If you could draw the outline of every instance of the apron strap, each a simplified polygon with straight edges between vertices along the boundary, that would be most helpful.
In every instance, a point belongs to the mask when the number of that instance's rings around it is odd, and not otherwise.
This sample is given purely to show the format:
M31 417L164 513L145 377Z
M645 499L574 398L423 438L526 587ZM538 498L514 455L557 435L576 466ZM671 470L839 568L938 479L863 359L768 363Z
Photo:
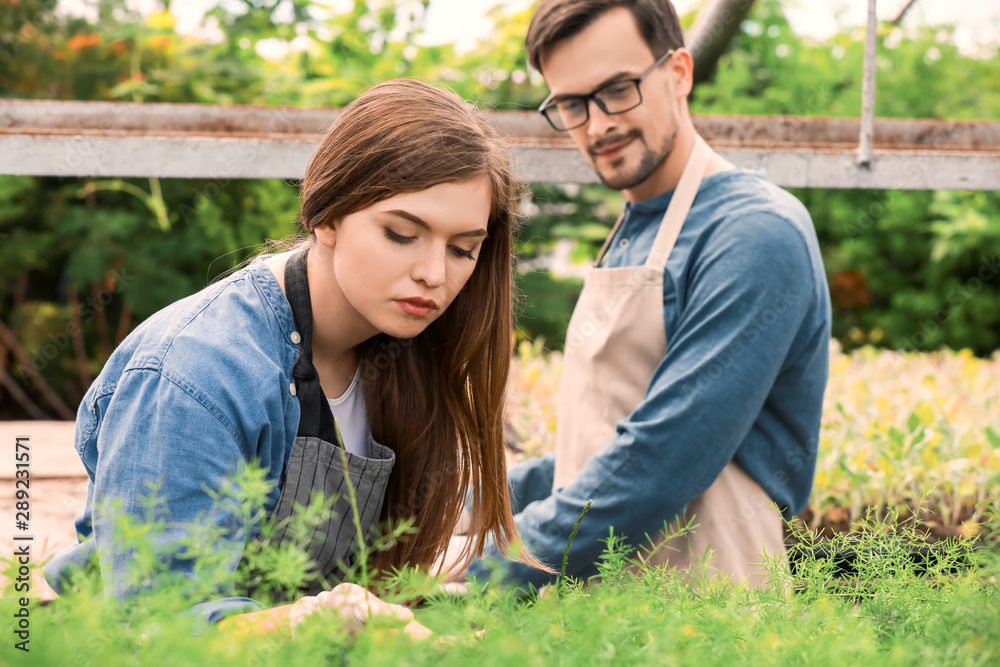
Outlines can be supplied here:
M593 265L595 267L599 267L611 242L625 217L624 210L620 215L606 239Z
M645 263L646 267L662 273L696 195L712 154L711 150L702 138L696 134L695 143L660 226L650 252Z
M321 387L319 378L312 361L312 343L313 325L306 259L309 251L308 247L303 251L293 254L286 262L284 275L287 298L291 307L295 325L301 339L300 354L293 368L293 376L300 407L300 419L296 436L316 437L343 447L343 443L339 440L332 411Z

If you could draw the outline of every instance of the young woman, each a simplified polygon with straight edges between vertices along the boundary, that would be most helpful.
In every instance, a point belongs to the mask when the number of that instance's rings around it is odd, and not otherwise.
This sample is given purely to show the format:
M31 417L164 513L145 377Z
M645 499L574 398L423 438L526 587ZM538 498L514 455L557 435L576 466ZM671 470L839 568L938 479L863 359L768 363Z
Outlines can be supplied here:
M79 406L75 445L91 476L86 505L75 522L81 541L56 556L45 569L51 585L59 593L72 566L82 566L98 552L107 595L125 598L140 589L127 578L128 553L113 544L110 527L100 520L106 501L120 500L131 514L140 515L147 482L158 480L172 519L167 537L184 535L184 525L207 511L217 526L233 526L235 538L222 545L230 574L239 565L246 544L237 514L213 506L211 495L242 463L256 458L276 485L266 510L281 521L318 491L339 497L334 517L319 529L307 549L320 576L336 581L337 563L351 558L358 541L344 477L349 476L356 493L361 527L366 533L381 521L413 518L416 532L374 556L374 568L382 572L407 564L428 568L443 554L470 490L476 527L463 554L469 560L490 538L504 550L515 537L504 467L502 408L512 348L512 245L517 187L502 141L479 112L454 95L409 79L376 85L343 111L310 160L302 186L301 226L309 237L288 252L263 256L231 276L156 313L133 332L113 354ZM236 595L231 576L223 598L197 604L195 611L213 621L234 610L260 609L260 603ZM193 563L177 559L170 567L193 577Z

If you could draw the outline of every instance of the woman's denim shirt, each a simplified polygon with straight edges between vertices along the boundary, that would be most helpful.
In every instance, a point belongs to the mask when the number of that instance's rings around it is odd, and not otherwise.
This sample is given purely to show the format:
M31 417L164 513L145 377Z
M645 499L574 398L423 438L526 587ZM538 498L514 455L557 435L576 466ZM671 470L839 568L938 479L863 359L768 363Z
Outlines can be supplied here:
M290 305L265 261L267 254L227 278L169 306L144 321L116 349L84 397L77 414L74 445L90 476L85 506L74 520L80 541L55 556L45 567L46 578L58 594L63 591L63 578L74 567L84 567L98 551L106 597L127 598L139 591L126 577L131 554L120 549L113 550L110 529L99 520L104 501L121 500L123 509L137 517L145 516L141 499L150 493L149 483L156 482L169 510L166 540L183 534L183 527L202 513L222 528L232 528L236 538L218 546L228 572L218 598L197 604L191 611L213 622L232 610L251 611L264 606L248 598L235 596L234 575L249 536L238 512L214 506L207 489L217 490L243 463L255 459L275 484L265 509L269 515L280 493L279 483L295 440L300 412L298 401L291 393L292 371L300 347L290 339L295 327ZM170 561L170 569L193 578L191 559Z

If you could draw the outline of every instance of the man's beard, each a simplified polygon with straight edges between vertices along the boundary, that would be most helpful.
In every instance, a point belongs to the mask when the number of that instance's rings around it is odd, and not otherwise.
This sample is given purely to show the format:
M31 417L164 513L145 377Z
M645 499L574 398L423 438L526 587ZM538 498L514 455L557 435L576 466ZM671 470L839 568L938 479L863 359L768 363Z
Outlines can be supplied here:
M612 136L594 143L587 149L592 158L606 146L611 145L632 139L641 142L644 147L644 151L636 168L628 172L618 172L611 174L605 174L593 163L598 176L604 185L615 190L624 190L636 187L651 177L668 158L673 149L677 132L676 126L673 132L664 142L659 151L652 150L645 141L642 131L635 128L623 134ZM623 166L625 158L623 156L612 159L609 166L612 170Z

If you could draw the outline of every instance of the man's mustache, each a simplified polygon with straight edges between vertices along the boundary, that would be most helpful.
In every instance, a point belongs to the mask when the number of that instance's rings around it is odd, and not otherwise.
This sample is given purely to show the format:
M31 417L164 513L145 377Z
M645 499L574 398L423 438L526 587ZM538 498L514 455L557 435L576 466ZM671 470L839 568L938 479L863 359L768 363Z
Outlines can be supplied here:
M596 157L598 153L602 152L609 146L617 144L642 137L642 132L638 128L634 128L625 133L613 135L603 138L592 144L588 148L588 154L592 157Z

